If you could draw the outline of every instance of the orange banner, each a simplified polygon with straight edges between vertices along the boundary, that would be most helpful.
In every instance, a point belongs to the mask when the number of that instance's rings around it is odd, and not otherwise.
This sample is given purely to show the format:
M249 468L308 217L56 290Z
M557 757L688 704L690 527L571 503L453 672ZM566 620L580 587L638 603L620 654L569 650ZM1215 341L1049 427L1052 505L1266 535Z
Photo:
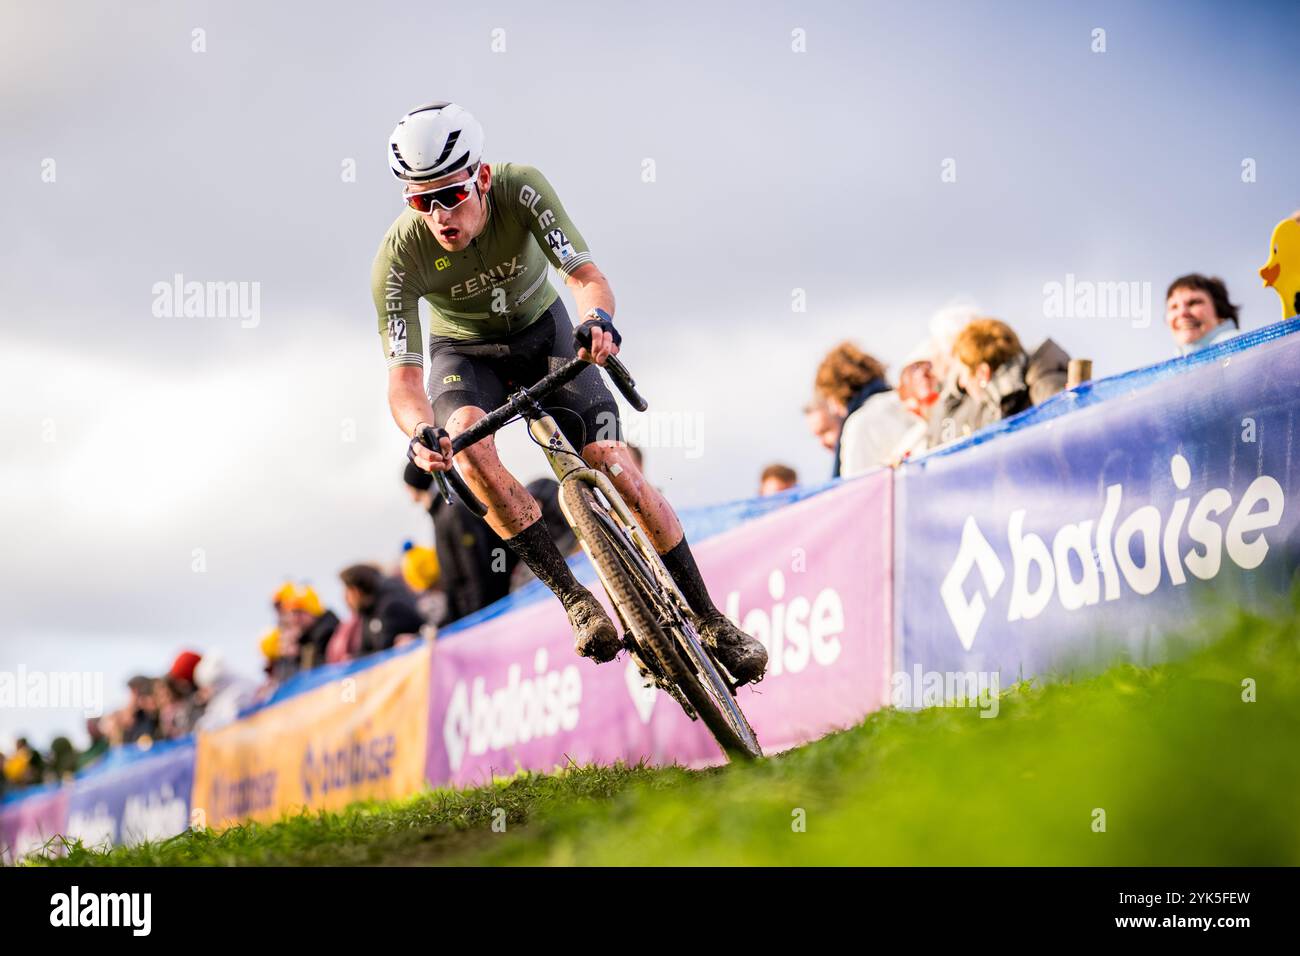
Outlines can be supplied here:
M424 787L428 712L430 646L424 647L276 704L220 730L199 734L191 816L216 829L247 820L270 822L305 809L340 809L358 800L395 798L411 795Z

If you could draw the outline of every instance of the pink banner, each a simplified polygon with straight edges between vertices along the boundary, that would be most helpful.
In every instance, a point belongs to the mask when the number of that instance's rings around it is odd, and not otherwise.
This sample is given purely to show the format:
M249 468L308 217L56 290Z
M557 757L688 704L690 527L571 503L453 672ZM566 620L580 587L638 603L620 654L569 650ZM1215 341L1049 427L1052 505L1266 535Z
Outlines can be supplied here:
M694 550L717 605L769 648L768 674L758 686L741 688L738 698L767 753L776 752L853 724L888 700L891 614L891 481L882 471L795 504L700 544ZM722 754L703 724L690 721L674 700L662 692L645 690L628 656L602 666L578 657L560 604L548 601L489 621L436 643L432 665L428 776L433 785L473 785L520 769L549 770L561 765L640 760L698 766L721 762Z
M40 850L51 838L65 831L67 822L68 788L61 788L0 805L0 862L11 866L30 853Z

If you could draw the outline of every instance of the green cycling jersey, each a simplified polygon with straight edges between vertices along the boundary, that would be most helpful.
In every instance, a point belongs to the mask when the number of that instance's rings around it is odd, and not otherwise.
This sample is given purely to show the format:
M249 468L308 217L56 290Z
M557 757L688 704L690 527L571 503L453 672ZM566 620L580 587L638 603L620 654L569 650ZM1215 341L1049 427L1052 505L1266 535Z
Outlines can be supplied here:
M534 167L510 163L490 164L492 180L487 197L487 216L483 231L461 252L446 252L417 212L408 208L397 218L383 239L372 270L372 292L388 366L423 366L419 300L424 299L431 308L430 335L466 340L494 340L528 327L549 308L559 295L549 281L549 264L566 276L592 259L587 246L544 176Z

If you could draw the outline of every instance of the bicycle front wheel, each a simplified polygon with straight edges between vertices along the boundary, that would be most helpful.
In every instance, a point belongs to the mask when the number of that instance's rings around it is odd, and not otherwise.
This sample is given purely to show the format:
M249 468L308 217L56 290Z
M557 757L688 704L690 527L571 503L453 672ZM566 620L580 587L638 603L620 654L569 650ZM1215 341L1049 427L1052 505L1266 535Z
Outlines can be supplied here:
M602 582L639 646L654 655L663 673L676 684L728 756L762 757L762 750L753 731L712 658L688 622L681 620L655 575L650 561L613 509L606 504L591 485L573 477L562 483L561 496L581 541Z

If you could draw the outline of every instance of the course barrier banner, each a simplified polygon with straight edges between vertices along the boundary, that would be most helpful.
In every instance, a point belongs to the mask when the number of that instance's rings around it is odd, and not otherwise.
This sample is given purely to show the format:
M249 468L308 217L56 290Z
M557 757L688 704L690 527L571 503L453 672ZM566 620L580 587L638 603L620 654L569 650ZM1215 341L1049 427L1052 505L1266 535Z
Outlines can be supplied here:
M678 516L687 538L695 545L740 525L821 493L836 485L836 481L812 485L803 485L767 496L743 499L679 511ZM490 605L452 623L439 631L439 640L492 619L519 610L532 604L554 601L546 586L534 580ZM589 584L596 581L596 575L585 556L580 554L569 561L578 579Z
M0 805L0 863L12 865L43 846L65 830L67 818L68 794L66 787L51 787L42 791L35 791L19 800L6 801Z
M882 471L783 509L713 538L694 549L717 605L769 647L769 675L756 688L742 687L738 698L766 750L780 750L854 723L884 702L887 693L890 645L890 475ZM557 766L624 759L702 765L721 761L721 753L704 727L687 719L677 703L662 692L646 690L627 655L602 666L576 656L566 618L557 601L547 601L486 622L436 643L432 672L428 767L430 783L468 785L521 769L550 770Z
M424 646L252 714L227 727L198 735L192 804L196 822L218 828L248 819L266 822L305 809L340 809L357 800L406 797L424 787L430 647Z
M106 848L113 845L132 845L145 841L157 841L179 834L188 828L195 759L195 747L192 737L181 743L156 745L156 751L120 767L113 767L79 776L69 787L68 819L65 833L70 838L79 838L89 848Z
M952 672L999 673L1001 682L1093 665L1118 654L1145 661L1160 657L1168 634L1188 629L1217 602L1263 606L1290 588L1300 556L1300 335L1277 335L1243 350L1226 350L1173 372L1160 367L1154 384L1028 427L1007 430L996 440L905 464L897 478L897 666L901 675Z

